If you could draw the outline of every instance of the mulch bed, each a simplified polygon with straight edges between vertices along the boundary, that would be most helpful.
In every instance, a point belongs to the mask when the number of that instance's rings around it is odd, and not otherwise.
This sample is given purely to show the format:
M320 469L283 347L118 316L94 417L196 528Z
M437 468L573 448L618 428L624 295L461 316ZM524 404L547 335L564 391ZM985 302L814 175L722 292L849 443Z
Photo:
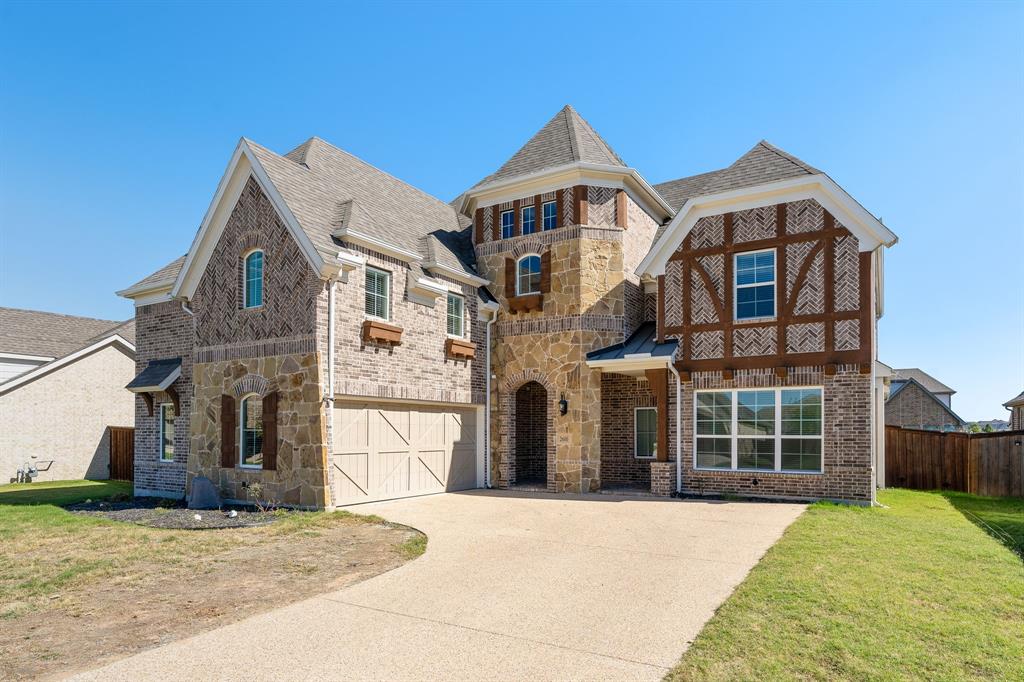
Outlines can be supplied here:
M273 512L260 511L252 507L226 505L220 510L195 510L186 508L183 503L175 503L162 498L141 497L123 501L89 501L66 506L67 510L74 513L158 528L196 530L252 527L271 524L285 514L304 513L285 510Z

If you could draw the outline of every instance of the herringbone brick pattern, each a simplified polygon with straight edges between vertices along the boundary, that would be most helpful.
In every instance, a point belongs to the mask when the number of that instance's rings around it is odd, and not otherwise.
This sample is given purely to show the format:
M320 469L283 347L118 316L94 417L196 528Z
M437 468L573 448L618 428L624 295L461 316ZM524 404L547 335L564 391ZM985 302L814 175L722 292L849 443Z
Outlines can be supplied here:
M835 239L834 254L834 310L839 311L856 311L859 305L859 251L856 237L850 235Z
M824 281L824 255L823 251L818 251L814 256L804 281L797 294L796 304L792 312L797 315L808 315L824 313L825 286Z
M707 289L702 279L695 270L691 270L691 294L690 307L692 324L707 324L719 322L717 312L711 293Z
M279 338L291 338L315 334L315 300L321 288L320 280L255 180L250 178L242 192L210 259L193 299L196 329L196 345L200 347ZM241 277L244 253L253 247L264 250L264 304L258 308L244 309L241 305Z
M757 240L768 239L776 236L777 211L775 205L769 205L733 213L733 239L735 243L739 243Z
M860 322L856 319L849 320L839 320L835 322L834 333L834 343L836 351L845 351L858 350L860 347Z
M791 300L793 296L793 289L801 267L814 246L814 242L800 242L791 244L785 246L786 267L786 299Z
M561 226L568 226L574 224L573 199L573 192L572 188L567 188L560 190L562 193L562 209Z
M806 199L788 203L786 213L786 233L791 234L818 231L824 229L824 208L813 199Z
M615 200L616 190L613 188L592 186L588 186L588 199L589 203L587 224L591 225L610 226L615 225Z
M690 235L692 249L697 249L715 246L721 246L724 242L724 215L722 215L704 217L698 220L692 229ZM678 249L682 250L682 244Z
M683 263L679 261L671 261L666 265L665 282L666 291L665 298L665 325L670 326L679 326L683 324L683 288L682 283Z
M789 324L786 329L786 353L807 353L824 351L824 338L825 334L824 323Z
M739 327L734 329L733 338L733 355L737 357L743 357L767 355L774 355L777 351L777 330L775 326L767 326L763 327Z
M691 335L691 359L696 360L716 359L724 356L724 335L722 331L707 331L705 332L697 332Z

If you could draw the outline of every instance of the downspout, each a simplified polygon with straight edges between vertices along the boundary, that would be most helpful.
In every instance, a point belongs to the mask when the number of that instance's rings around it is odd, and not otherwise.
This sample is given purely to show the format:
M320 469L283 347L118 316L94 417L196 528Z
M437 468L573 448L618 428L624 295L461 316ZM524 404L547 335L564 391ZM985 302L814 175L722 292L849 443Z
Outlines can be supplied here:
M498 318L498 310L494 310L491 315L486 325L486 355L485 370L486 374L485 385L485 457L484 484L485 488L492 488L491 481L491 376L491 348L492 328Z
M182 297L181 301L181 309L185 312L190 316L194 316L194 311L188 307L187 303L187 299L183 298Z
M676 494L682 493L682 468L681 464L682 456L682 449L681 434L682 430L681 413L681 379L678 372L675 368L670 355L668 366L669 370L675 378L676 390L676 487Z

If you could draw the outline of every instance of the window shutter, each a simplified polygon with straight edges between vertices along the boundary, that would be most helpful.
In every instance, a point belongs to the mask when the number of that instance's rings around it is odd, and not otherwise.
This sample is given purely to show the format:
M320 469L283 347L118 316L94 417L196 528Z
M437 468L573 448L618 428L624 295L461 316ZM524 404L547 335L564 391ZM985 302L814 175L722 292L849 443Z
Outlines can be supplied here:
M515 282L516 276L516 262L514 258L506 258L505 263L505 294L506 298L513 298L516 294L516 286Z
M224 393L221 398L221 466L225 468L234 468L235 462L236 421L235 400L233 396Z
M541 256L541 266L540 289L541 293L550 293L551 277L551 251L547 249Z
M276 463L278 446L277 425L278 391L272 391L262 398L263 454L263 460L262 469L267 470L276 470Z
M483 213L484 209L478 208L475 213L474 227L475 233L475 244L482 244L484 241Z

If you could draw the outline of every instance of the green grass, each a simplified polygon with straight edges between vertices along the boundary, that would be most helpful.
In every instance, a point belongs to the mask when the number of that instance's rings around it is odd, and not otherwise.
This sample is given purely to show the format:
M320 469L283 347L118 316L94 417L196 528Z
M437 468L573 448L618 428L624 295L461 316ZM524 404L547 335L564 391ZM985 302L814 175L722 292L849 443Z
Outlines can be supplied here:
M672 680L779 680L1024 679L1024 562L958 511L963 508L1020 536L1021 500L999 500L903 490L880 491L879 500L887 508L859 508L821 503L813 505L792 525L709 622L668 678Z
M132 495L132 483L124 481L65 480L59 481L32 483L20 483L0 485L0 505L23 505L27 504L64 505L82 502L88 499L103 499L118 495Z
M944 492L943 494L962 514L1024 559L1024 498L996 498L975 496L957 492Z

